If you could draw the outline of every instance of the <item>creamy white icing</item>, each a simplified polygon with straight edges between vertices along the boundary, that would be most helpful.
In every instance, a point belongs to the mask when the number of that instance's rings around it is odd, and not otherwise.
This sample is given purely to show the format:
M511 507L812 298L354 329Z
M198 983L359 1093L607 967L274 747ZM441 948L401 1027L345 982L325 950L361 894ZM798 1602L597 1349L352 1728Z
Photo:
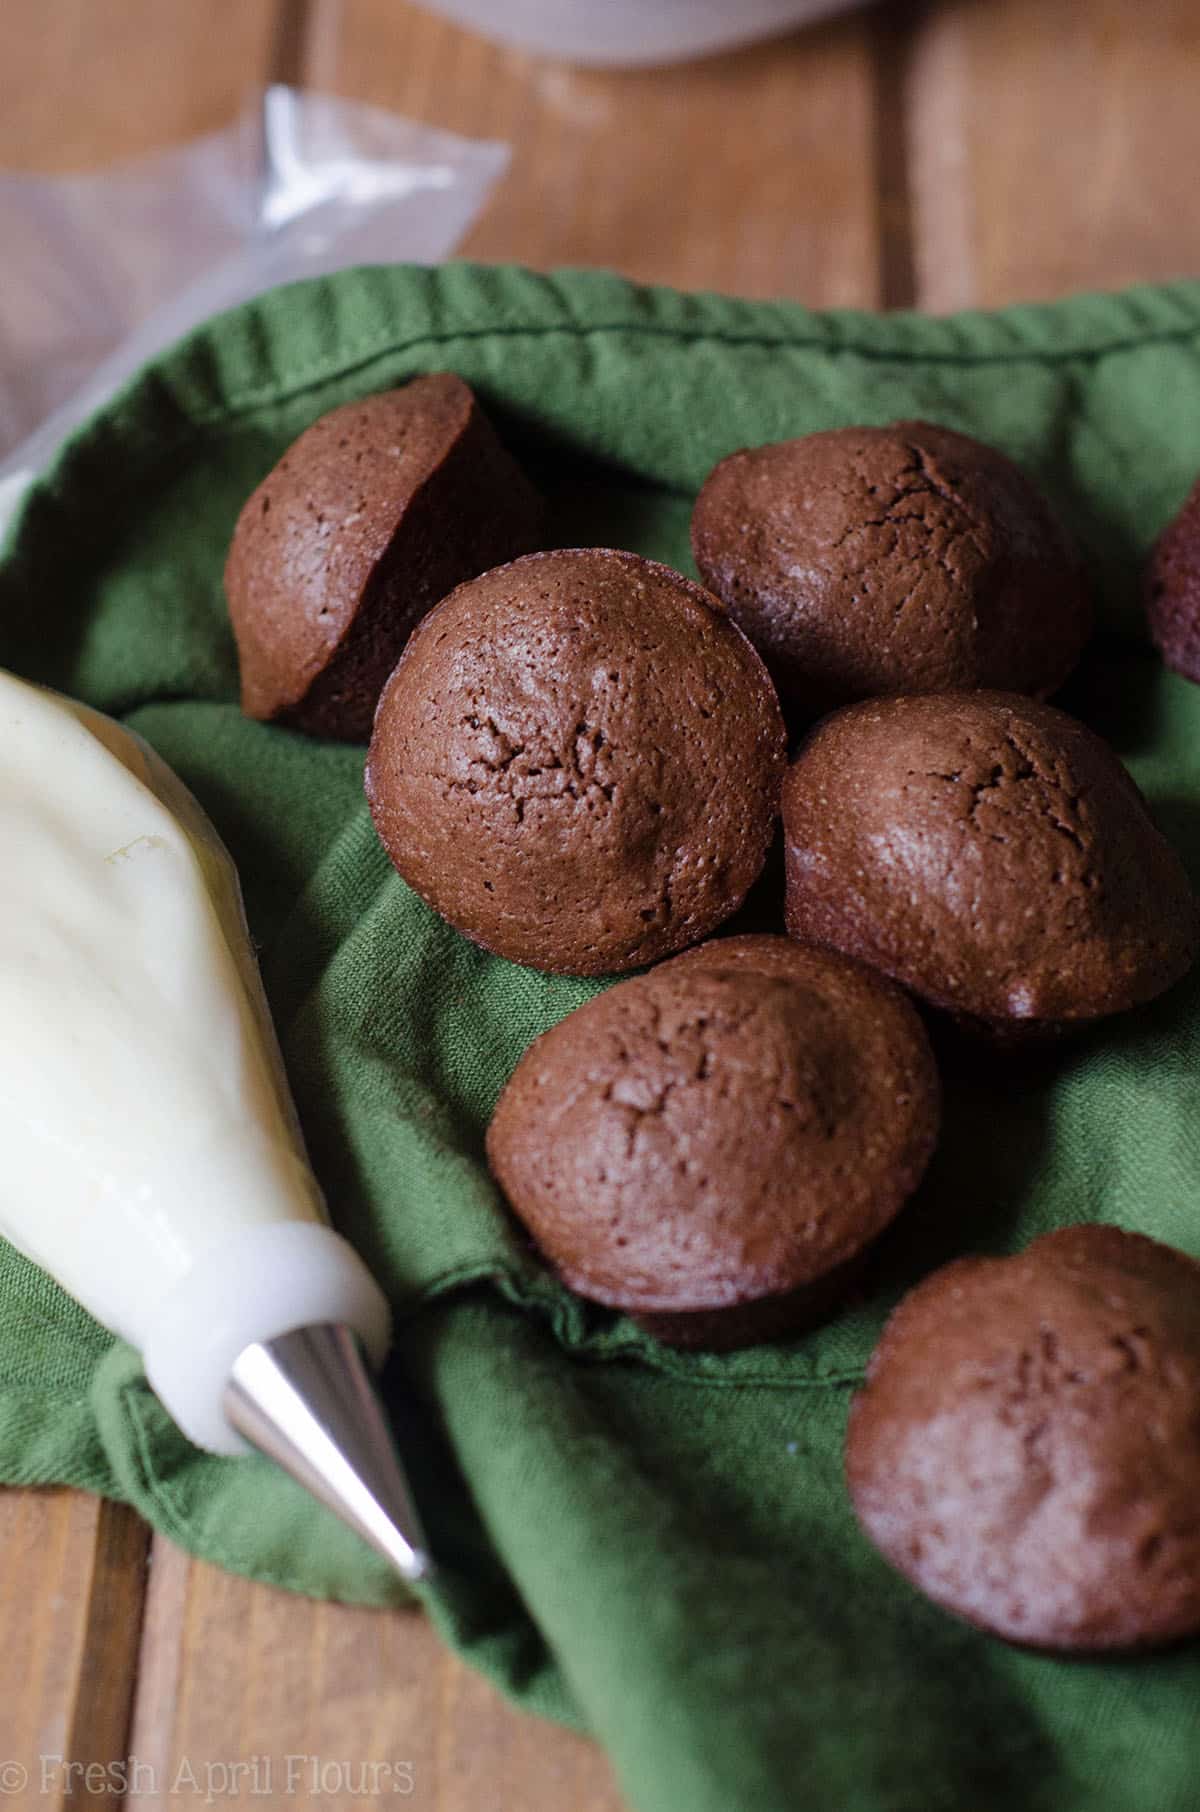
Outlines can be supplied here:
M307 1163L247 931L235 867L194 798L147 746L110 719L0 672L0 1139L0 1232L54 1275L104 1323L140 1346L152 1311L202 1256L251 1225L324 1219L320 1192Z

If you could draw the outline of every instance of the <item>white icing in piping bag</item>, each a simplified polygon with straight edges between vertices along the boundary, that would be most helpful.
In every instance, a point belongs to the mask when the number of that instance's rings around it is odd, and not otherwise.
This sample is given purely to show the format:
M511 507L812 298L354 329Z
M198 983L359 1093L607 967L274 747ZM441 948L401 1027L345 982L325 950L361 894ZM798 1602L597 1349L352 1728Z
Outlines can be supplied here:
M178 778L145 744L108 718L0 672L0 1008L7 1055L0 1060L0 1230L99 1319L141 1351L150 1383L177 1424L195 1443L222 1455L261 1449L324 1501L411 1580L430 1570L424 1539L363 1360L379 1365L391 1339L387 1300L352 1247L330 1227L306 1156L247 931L235 867L208 820Z

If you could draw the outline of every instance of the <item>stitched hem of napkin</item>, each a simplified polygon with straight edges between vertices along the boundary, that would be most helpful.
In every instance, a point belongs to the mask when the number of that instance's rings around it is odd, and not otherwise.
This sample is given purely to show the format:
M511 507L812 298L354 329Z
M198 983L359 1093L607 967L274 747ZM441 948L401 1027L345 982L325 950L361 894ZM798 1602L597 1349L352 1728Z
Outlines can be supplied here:
M120 475L106 469L108 425L154 393L173 395L184 417L177 438L160 433L150 456L160 463L164 449L212 427L223 427L373 365L424 348L557 336L578 339L620 337L765 350L814 351L873 362L936 366L1088 363L1200 337L1200 284L1189 280L936 318L909 312L881 315L866 311L828 310L639 286L601 271L563 270L542 275L517 266L461 263L433 271L420 267L370 267L289 285L239 307L247 358L270 365L270 346L279 338L308 334L327 340L340 286L355 280L361 302L377 287L378 328L275 368L253 383L227 373L212 336L226 316L202 325L149 365L64 443L40 481L32 487L10 529L5 551L18 550L21 526L41 491L58 491L82 461L94 482L128 482L129 448ZM416 292L405 320L423 313L427 319L397 333L390 287L399 271ZM777 325L763 327L764 313Z

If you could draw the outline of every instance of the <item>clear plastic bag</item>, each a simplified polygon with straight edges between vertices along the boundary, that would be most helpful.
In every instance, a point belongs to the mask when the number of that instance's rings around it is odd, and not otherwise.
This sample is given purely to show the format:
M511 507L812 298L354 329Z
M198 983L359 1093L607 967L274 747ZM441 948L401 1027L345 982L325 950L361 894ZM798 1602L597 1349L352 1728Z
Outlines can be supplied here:
M100 172L64 177L0 174L0 237L5 265L0 290L0 529L26 485L66 434L111 395L142 363L205 318L280 283L359 263L439 260L461 239L507 165L508 147L440 132L361 104L273 85L235 126L188 144Z

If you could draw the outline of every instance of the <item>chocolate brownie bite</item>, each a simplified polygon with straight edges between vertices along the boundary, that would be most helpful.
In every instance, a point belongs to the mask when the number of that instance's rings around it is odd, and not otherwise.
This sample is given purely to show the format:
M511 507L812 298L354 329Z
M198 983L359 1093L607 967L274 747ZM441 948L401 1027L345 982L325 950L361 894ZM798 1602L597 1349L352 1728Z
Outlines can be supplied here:
M1091 599L1079 558L1038 488L1006 456L966 436L923 422L901 422L885 428L847 428L733 453L717 465L700 491L692 522L693 551L699 572L762 653L786 706L811 714L869 696L988 687L1047 696L1071 674L1091 629Z
M664 566L625 552L560 550L526 557L460 587L420 624L381 699L367 762L366 789L380 838L402 878L458 930L494 953L545 971L597 975L642 966L702 938L738 908L763 865L774 825L785 758L784 727L774 690L758 656L711 597Z
M628 1312L658 1338L683 1346L730 1347L793 1331L829 1309L853 1276L856 1262L916 1188L934 1147L939 1117L939 1082L921 1021L898 989L838 955L768 935L714 940L594 998L533 1042L502 1093L486 1139L490 1165L514 1210L565 1284L586 1298Z
M1147 573L1145 604L1151 635L1167 666L1193 681L1200 681L1200 484L1198 480L1179 513L1161 535L1153 551Z
M1045 1235L1015 1258L963 1259L941 1269L905 1297L884 1330L850 1412L845 1471L855 1511L866 1534L892 1564L934 1602L1010 1642L1061 1652L1128 1650L1167 1642L1200 1631L1200 1264L1168 1246L1109 1226L1083 1225Z
M334 409L306 430L251 495L238 519L225 570L225 586L239 658L243 710L249 717L280 721L317 736L366 741L379 695L415 623L460 581L539 545L543 524L542 502L497 437L466 382L442 372Z
M875 700L847 708L821 723L802 747L785 781L783 797L788 930L796 937L825 943L873 965L938 1008L998 1032L1079 1024L1147 1002L1177 981L1193 962L1200 939L1196 901L1181 863L1155 825L1135 784L1111 750L1082 724L1051 707L1013 695L980 692Z

